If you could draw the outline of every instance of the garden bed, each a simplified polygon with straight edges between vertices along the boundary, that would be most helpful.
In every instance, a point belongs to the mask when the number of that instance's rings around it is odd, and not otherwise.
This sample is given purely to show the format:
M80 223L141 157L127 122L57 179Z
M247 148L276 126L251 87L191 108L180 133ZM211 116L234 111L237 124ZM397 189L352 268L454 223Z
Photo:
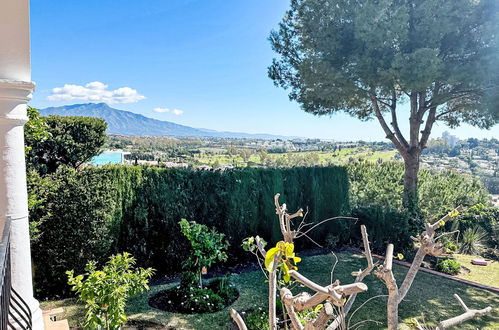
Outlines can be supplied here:
M149 299L149 305L154 308L169 312L188 314L194 314L211 313L219 311L231 305L239 296L239 292L233 286L222 279L215 279L210 282L204 288L191 288L187 289L180 286L176 286L166 290L160 291Z

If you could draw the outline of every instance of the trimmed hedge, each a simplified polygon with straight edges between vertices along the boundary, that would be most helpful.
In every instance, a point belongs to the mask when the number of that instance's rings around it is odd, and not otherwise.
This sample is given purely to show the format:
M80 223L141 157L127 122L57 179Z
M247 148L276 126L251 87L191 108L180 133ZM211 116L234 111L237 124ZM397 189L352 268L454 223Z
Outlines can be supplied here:
M133 254L141 267L155 267L159 275L177 273L188 252L188 243L179 230L178 222L183 218L205 224L225 234L230 244L228 263L233 265L253 258L240 247L243 239L249 236L260 235L271 244L281 239L273 202L274 193L281 193L281 202L286 202L292 212L301 207L308 211L307 222L315 222L334 216L353 216L359 219L357 223L347 220L337 220L327 223L311 232L311 238L320 244L360 243L359 224L366 224L374 252L383 253L387 243L394 243L397 251L409 256L413 250L410 237L422 231L424 219L439 218L459 204L466 206L481 204L460 215L460 226L466 227L470 221L476 221L487 230L496 226L497 209L490 208L490 199L482 185L475 179L452 172L431 173L425 169L420 171L419 180L420 216L414 219L401 209L403 163L382 163L354 162L345 167L333 167L266 169L248 168L225 172L196 171L180 169L165 169L154 167L110 166L99 168L90 167L80 171L60 167L57 172L41 179L33 172L29 172L30 210L33 238L32 244L35 269L35 287L40 298L68 294L65 271L73 269L79 273L90 259L103 263L111 254L125 251ZM316 246L309 240L303 238L297 241L297 250Z
M281 202L286 202L293 211L299 207L308 208L307 222L316 222L329 217L349 214L349 189L347 171L342 167L274 169L247 169L224 172L195 171L179 169L164 169L153 167L110 166L101 168L90 168L80 171L61 168L51 176L52 184L42 206L38 208L36 214L44 213L44 221L38 225L40 236L33 246L35 270L35 282L38 295L48 297L68 293L67 280L64 271L72 269L80 273L87 261L91 259L104 262L110 254L124 251L129 252L137 258L139 266L154 267L161 275L178 272L182 260L186 257L188 249L186 240L180 235L178 223L181 217L214 227L225 234L231 246L229 260L233 264L250 257L240 247L242 240L246 237L258 234L271 243L281 239L273 201L274 193L281 192ZM342 233L345 240L349 238L349 220L331 222L310 234L311 238L322 243L329 232ZM311 242L303 238L300 248L311 246Z

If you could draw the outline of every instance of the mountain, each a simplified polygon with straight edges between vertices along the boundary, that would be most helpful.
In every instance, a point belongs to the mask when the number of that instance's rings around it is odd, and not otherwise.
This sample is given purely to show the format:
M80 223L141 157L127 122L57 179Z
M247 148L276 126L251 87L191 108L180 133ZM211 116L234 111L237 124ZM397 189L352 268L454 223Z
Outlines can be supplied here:
M110 134L115 134L133 136L170 136L174 137L237 138L279 139L291 139L296 137L290 137L267 134L255 134L231 132L222 132L213 130L198 128L194 128L167 121L163 121L150 118L132 112L115 109L104 103L90 103L86 104L79 104L41 109L39 113L43 116L53 115L72 116L81 116L98 117L104 119L107 123L108 127L107 132Z

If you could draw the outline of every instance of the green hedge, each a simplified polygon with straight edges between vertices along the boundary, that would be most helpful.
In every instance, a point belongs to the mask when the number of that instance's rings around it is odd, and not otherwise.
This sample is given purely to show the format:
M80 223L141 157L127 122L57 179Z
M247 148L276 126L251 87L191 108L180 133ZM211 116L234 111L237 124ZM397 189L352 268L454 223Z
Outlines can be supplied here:
M287 202L293 212L297 207L309 208L308 222L315 222L329 217L349 214L349 189L347 171L342 167L275 169L248 169L225 172L196 171L148 167L111 166L102 168L88 168L82 171L60 169L51 176L52 183L45 195L43 204L31 212L45 220L38 225L39 237L33 244L35 282L38 295L48 297L69 292L64 271L71 269L81 272L86 262L91 259L102 262L112 253L127 251L136 257L140 266L151 266L158 270L159 274L177 273L187 252L187 245L179 231L178 220L184 218L215 227L226 236L231 245L229 261L234 264L249 257L240 247L243 238L258 234L271 243L281 239L273 201L274 193L282 193L281 202ZM346 220L332 222L311 233L311 238L318 242L323 242L328 232L345 233L344 239L348 239L350 222ZM303 238L300 243L302 249L313 244Z
M382 253L387 243L394 243L397 251L409 255L413 250L409 236L420 233L424 219L441 217L460 203L468 207L483 202L483 207L470 209L471 213L463 213L460 227L479 219L478 223L488 231L496 223L497 211L489 207L490 199L483 187L477 180L452 172L431 173L426 170L420 171L419 192L421 207L419 218L409 217L401 208L403 164L354 162L345 167L293 168L283 169L244 169L225 172L196 171L179 169L163 169L155 167L112 166L100 168L89 168L79 171L61 168L55 173L40 179L33 172L29 173L30 208L31 222L34 233L33 247L35 286L40 297L49 297L68 293L64 271L72 269L80 273L88 260L104 261L113 253L125 251L133 254L141 266L157 268L159 274L177 273L188 250L187 242L180 233L178 223L181 217L214 227L225 234L231 246L228 264L234 264L253 259L239 247L245 237L258 234L271 243L281 239L273 202L274 193L282 193L281 202L286 202L292 212L301 207L308 210L308 222L316 222L332 216L356 216L359 220L356 224L349 220L333 221L311 232L311 238L320 244L333 241L339 245L360 242L358 225L366 224L374 251ZM297 250L314 246L310 240L303 238L297 241Z

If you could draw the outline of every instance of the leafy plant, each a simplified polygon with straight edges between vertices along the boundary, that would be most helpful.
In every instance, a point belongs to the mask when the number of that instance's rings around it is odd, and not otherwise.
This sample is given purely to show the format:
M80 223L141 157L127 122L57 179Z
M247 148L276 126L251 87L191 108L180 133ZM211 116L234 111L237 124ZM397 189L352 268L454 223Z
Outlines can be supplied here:
M457 260L444 258L445 259L439 259L439 260L436 265L435 269L440 272L451 275L455 275L459 274L461 267L461 265Z
M269 329L268 318L268 311L264 310L260 309L251 311L252 312L247 313L245 320L247 326L249 330L267 330Z
M297 270L296 264L301 261L300 257L295 256L294 249L294 244L282 241L281 241L276 244L276 246L268 250L265 257L265 266L268 271L271 272L274 266L274 262L278 262L276 267L280 269L283 275L283 278L286 283L290 281L290 277L289 270Z
M75 291L81 301L85 302L86 314L86 320L84 324L84 329L96 329L100 327L107 330L111 330L118 329L125 324L127 318L124 310L128 299L129 298L145 290L149 290L148 281L155 271L152 268L144 269L143 268L133 269L136 260L128 253L123 253L111 257L102 270L96 270L96 263L92 261L88 263L85 268L87 274L74 276L74 271L67 271L68 278L68 282L72 287L72 291Z
M218 261L226 261L227 257L226 250L229 246L228 242L224 239L225 235L217 232L214 228L211 229L204 225L196 223L195 221L188 222L186 219L182 219L179 223L183 235L188 239L192 249L190 256L183 262L183 271L188 273L190 272L197 275L193 276L188 274L182 277L183 282L181 286L192 286L195 282L196 277L199 281L199 288L202 288L202 273L207 271L207 268L211 267L212 264Z
M476 227L466 229L463 234L462 237L459 248L461 253L473 255L475 254L479 254L484 247L485 249L485 240L487 237L487 233L479 226L474 226Z
M308 322L315 320L318 316L323 307L324 307L323 304L319 304L314 307L315 308L309 309L307 309L300 312L296 312L301 324L305 326Z

